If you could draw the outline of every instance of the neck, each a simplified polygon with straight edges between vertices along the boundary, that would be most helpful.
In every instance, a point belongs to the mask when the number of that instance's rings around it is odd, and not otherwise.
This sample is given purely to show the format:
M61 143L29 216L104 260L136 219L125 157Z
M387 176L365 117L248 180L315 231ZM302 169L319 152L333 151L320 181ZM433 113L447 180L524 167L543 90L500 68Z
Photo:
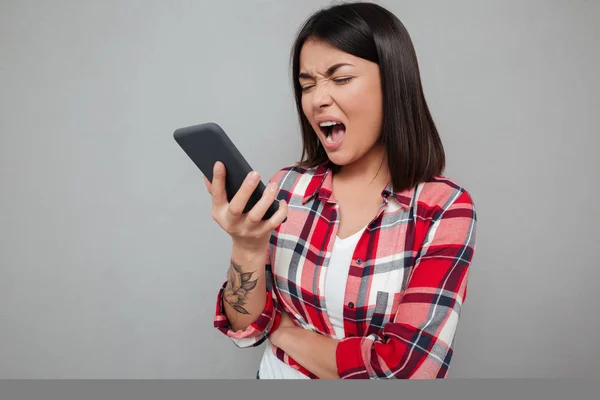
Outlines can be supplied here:
M375 185L382 188L389 182L390 176L386 155L384 149L380 145L376 145L366 154L360 159L350 164L342 166L336 175L339 180L344 181L351 181L361 185L370 186Z

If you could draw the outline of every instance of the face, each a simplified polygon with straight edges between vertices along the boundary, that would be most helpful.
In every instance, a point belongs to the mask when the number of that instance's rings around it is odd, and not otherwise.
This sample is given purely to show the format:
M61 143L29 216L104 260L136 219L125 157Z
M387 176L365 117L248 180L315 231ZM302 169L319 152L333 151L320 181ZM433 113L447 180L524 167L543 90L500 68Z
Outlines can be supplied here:
M305 115L327 153L330 160L337 165L342 166L357 162L372 153L382 151L377 142L381 133L383 110L382 106L383 102L379 66L375 63L350 55L322 41L310 40L303 45L299 58L300 64L299 82L302 88L302 107Z

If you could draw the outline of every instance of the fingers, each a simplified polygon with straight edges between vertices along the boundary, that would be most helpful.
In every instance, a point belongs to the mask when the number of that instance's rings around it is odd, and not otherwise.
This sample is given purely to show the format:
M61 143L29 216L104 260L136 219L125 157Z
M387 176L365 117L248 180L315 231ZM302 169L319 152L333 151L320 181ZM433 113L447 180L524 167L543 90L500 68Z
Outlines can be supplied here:
M240 188L232 199L229 205L229 211L232 215L236 216L240 216L245 208L248 201L253 192L256 188L260 180L260 175L255 171L251 171L246 177Z
M258 237L267 235L276 228L286 219L288 212L288 205L284 200L280 201L278 209L269 220L261 221L263 217L277 196L278 186L275 182L270 183L259 200L244 218L242 214L252 194L260 182L260 174L254 170L248 174L235 196L229 202L226 190L226 168L222 162L216 162L213 168L213 178L211 182L204 176L204 184L212 197L213 219L218 222L220 226L230 234L239 236Z
M212 182L211 193L213 201L213 206L219 207L220 206L226 205L228 201L225 186L225 174L226 176L225 166L220 162L216 162L213 169L213 178Z
M278 209L272 216L269 220L265 221L265 230L264 234L265 234L278 227L284 221L288 214L288 205L285 200L281 200L279 203Z
M293 319L290 314L283 310L281 314L280 327L292 327L296 326L296 325Z
M268 209L275 199L278 191L278 186L276 182L272 182L267 185L266 189L261 198L253 207L248 213L247 218L252 222L256 223L260 222L262 218L265 214Z

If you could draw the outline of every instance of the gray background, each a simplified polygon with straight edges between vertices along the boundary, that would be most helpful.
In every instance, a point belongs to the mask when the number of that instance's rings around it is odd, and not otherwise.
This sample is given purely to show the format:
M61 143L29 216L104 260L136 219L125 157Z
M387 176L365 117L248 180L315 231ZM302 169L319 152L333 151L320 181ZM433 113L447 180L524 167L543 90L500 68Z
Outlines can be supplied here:
M172 140L172 131L178 127L211 120L221 123L254 167L266 178L299 158L300 141L291 91L287 54L299 23L325 1L14 1L0 1L0 378L186 378L253 377L264 348L239 350L211 326L215 297L228 265L230 239L212 221L201 174ZM600 377L600 313L596 305L600 266L595 253L598 222L598 161L600 38L599 1L390 1L383 2L406 24L418 51L425 90L448 153L447 175L468 188L478 205L478 242L451 370L451 377Z

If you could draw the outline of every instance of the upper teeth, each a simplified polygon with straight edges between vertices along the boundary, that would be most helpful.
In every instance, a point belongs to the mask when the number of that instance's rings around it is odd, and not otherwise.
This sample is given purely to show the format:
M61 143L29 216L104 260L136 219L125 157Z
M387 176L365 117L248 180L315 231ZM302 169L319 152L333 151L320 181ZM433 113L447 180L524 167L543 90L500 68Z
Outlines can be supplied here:
M339 122L331 121L324 121L326 122L322 122L321 121L320 126L324 127L327 126L331 126L339 124Z

